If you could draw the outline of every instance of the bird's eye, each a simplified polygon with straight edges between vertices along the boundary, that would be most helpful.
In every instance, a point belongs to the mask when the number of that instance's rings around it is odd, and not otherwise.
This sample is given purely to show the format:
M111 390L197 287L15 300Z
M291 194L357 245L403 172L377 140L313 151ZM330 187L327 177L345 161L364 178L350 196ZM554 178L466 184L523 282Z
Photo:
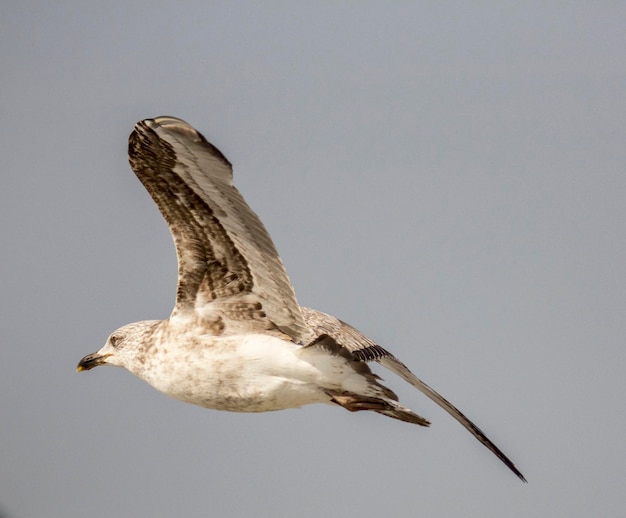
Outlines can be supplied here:
M117 347L119 340L119 339L117 336L113 335L111 335L109 339L110 343L113 347Z

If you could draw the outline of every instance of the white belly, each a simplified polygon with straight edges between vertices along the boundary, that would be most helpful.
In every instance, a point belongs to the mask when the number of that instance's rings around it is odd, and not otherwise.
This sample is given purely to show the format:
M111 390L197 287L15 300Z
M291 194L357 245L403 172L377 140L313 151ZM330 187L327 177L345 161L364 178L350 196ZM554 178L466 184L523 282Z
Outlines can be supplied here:
M203 340L195 339L184 346L168 347L167 342L152 348L144 367L136 374L157 389L170 396L195 405L220 410L243 412L260 412L287 409L314 403L329 402L330 398L321 387L335 384L326 377L325 370L335 374L348 369L343 359L313 352L302 355L303 347L276 337L261 334L255 335L220 337L207 337Z

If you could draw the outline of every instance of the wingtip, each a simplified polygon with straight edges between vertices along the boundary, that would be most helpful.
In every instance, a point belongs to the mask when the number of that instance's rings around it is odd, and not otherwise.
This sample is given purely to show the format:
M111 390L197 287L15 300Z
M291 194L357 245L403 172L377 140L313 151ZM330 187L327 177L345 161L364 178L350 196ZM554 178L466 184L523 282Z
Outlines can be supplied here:
M399 360L392 356L376 359L379 363L392 371L419 390L446 411L471 433L475 438L494 454L521 480L527 484L526 479L509 458L470 420L457 408L438 393L417 377Z
M232 164L220 150L206 139L203 134L198 131L191 125L182 119L173 116L163 115L138 121L131 136L131 138L136 134L145 134L148 130L152 132L160 138L164 138L172 144L172 140L179 142L191 142L200 145L211 155L223 163L228 169L232 169ZM231 182L232 180L232 170L231 172Z
M181 135L197 142L207 141L195 128L185 121L176 117L165 115L152 118L146 119L138 123L137 126L144 124L152 130L162 129L168 132Z
M516 467L513 471L517 476L523 483L528 483L527 479L524 476Z

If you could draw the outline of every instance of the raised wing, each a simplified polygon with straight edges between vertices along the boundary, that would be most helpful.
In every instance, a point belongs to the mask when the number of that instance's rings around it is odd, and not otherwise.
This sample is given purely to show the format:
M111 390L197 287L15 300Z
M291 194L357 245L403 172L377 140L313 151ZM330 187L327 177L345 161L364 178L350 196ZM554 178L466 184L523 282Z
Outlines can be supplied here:
M377 344L350 325L334 317L319 311L302 307L302 312L307 323L316 333L330 336L341 346L349 350L354 358L363 361L376 361L396 374L412 385L445 410L470 432L473 436L493 453L512 471L523 481L527 481L522 474L513 463L479 428L451 403L413 374L406 365L381 346Z
M193 314L210 322L218 332L241 333L265 329L278 329L300 343L308 343L313 336L302 315L293 289L277 251L265 227L232 183L232 166L222 153L190 125L177 118L164 116L138 122L129 139L129 162L136 175L150 194L167 222L175 244L178 260L178 285L173 316Z

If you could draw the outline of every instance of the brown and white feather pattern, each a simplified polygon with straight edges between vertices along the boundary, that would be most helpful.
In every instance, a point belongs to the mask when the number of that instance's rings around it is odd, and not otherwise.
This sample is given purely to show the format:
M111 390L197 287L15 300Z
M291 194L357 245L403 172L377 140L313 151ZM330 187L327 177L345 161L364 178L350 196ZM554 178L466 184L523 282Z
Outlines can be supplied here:
M178 119L164 116L139 122L129 140L129 160L132 168L154 200L167 222L176 245L179 267L179 277L174 314L193 311L211 321L225 319L226 332L235 332L239 321L244 320L246 330L276 328L301 344L313 338L303 318L282 262L264 225L232 184L232 166L222 153L189 125Z
M280 410L316 403L333 403L351 411L371 411L414 424L428 426L430 422L399 403L398 398L370 369L366 362L376 361L404 379L446 410L523 480L522 474L504 454L468 419L454 406L415 376L405 365L388 351L346 323L324 313L299 306L281 260L264 226L233 185L231 164L222 153L193 128L182 120L165 116L139 122L129 138L129 158L132 169L150 194L167 222L175 244L178 260L178 280L175 306L169 320L131 323L112 333L104 347L80 360L78 370L87 370L105 364L123 367L169 396L207 408L241 412L260 412Z

